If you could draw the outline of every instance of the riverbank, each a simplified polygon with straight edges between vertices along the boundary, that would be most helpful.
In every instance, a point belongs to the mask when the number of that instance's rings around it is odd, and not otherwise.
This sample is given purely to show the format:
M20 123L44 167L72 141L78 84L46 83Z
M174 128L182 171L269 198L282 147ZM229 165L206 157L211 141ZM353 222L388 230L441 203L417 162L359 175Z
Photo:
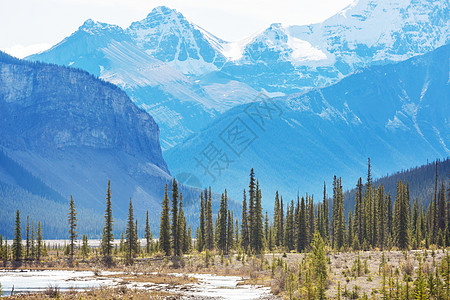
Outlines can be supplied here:
M293 296L301 298L314 290L309 291L307 281L310 254L296 253L277 253L258 256L249 256L240 254L220 255L202 252L175 258L157 256L136 258L133 265L126 265L118 258L114 266L105 267L98 258L92 257L86 260L80 259L73 263L66 259L53 259L37 263L24 263L15 270L27 269L44 270L88 271L103 280L116 280L116 286L125 286L130 293L137 288L150 290L151 285L154 292L169 293L168 295L155 294L155 297L198 297L220 297L224 287L234 289L239 297L246 291L260 293L255 298L276 299ZM376 299L381 299L383 293L412 293L419 279L427 280L431 277L442 286L447 284L445 274L447 251L443 249L435 250L393 251L326 252L327 281L325 294L329 299L336 299L340 294L342 298L358 299L365 296ZM208 287L212 290L221 284L225 285L217 289L218 293L211 295L201 293ZM229 298L233 299L252 299L250 298ZM7 269L11 270L13 266L9 265Z
M129 273L105 271L95 273L91 271L49 270L0 270L0 280L3 284L3 291L7 298L16 299L48 299L52 298L73 299L118 299L219 299L237 300L260 299L278 299L270 294L270 289L260 286L242 284L242 277L236 276L219 276L212 274L154 273L149 274L137 273Z

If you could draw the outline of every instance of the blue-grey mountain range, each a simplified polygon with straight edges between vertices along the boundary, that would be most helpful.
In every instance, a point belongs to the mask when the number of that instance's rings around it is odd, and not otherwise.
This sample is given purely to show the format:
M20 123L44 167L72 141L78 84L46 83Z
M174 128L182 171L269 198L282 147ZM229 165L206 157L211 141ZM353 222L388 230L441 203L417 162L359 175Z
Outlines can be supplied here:
M29 59L42 61L81 68L93 74L122 87L135 102L153 116L161 128L161 142L163 149L168 149L183 141L186 137L203 129L217 116L235 106L252 101L263 90L272 96L295 93L332 84L363 67L401 61L433 50L449 42L450 20L448 1L386 0L357 0L348 7L321 23L301 26L285 26L275 23L263 31L238 42L224 41L186 19L181 13L163 6L155 8L143 20L135 22L125 29L116 26L88 20L73 34L43 53L32 55Z

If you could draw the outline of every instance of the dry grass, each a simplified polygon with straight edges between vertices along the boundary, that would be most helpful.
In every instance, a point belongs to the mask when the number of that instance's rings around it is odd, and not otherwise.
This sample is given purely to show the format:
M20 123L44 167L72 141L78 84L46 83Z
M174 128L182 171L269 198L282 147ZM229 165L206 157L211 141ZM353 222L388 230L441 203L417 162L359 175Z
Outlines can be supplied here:
M58 299L76 300L83 299L89 300L94 299L122 299L126 300L130 299L139 300L149 299L149 300L172 299L179 299L180 296L160 291L151 291L139 289L128 289L123 286L116 288L105 288L93 289L81 292L73 291L63 292L56 295L49 295L44 292L42 293L38 293L22 294L3 298L6 299L28 299L32 300L53 299L57 298Z
M254 256L229 255L222 258L213 251L207 265L204 253L195 252L175 261L165 257L137 258L133 266L125 266L121 260L117 261L115 266L111 268L104 267L99 259L93 258L89 260L80 261L73 267L62 261L54 261L50 259L44 263L21 266L26 269L88 270L97 272L101 277L109 277L122 278L124 283L128 282L177 285L191 284L197 282L194 278L186 276L173 276L168 273L195 273L240 276L244 278L241 284L257 284L271 287L273 293L282 295L286 282L286 273L279 270L271 271L272 259L281 260L293 269L305 258L305 254L299 253L287 253L285 257L282 253L267 254L260 257ZM414 280L421 259L424 273L434 272L435 265L439 263L446 254L443 250L430 251L419 250L406 252L398 251L386 251L384 269L381 265L383 251L368 251L337 253L331 251L327 255L329 259L329 283L326 295L332 298L336 296L338 283L340 283L342 293L346 290L348 295L355 292L360 296L364 293L378 297L381 286L383 269L386 274L393 274L401 279L407 276ZM104 294L122 295L120 299L127 299L131 290L121 293L115 289L111 291L103 291ZM102 275L102 270L123 272L123 274L108 276ZM355 261L358 255L362 266L360 272L354 270ZM154 291L145 296L151 295L150 299L162 299L158 292ZM95 299L87 292L78 294L84 299ZM60 293L65 297L69 297L68 293ZM38 295L45 298L30 298L33 299L47 299L42 295ZM97 295L102 291L92 291ZM136 290L137 295L143 292ZM151 274L154 272L158 273L158 275Z

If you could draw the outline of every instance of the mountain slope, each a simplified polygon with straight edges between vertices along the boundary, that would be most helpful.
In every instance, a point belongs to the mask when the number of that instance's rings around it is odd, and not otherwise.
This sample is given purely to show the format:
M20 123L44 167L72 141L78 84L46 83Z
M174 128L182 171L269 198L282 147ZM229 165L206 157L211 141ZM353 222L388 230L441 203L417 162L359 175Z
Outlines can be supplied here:
M260 180L266 204L270 203L276 188L289 197L294 197L298 189L302 192L312 192L320 195L324 180L331 181L334 174L342 176L346 185L351 186L357 178L364 174L368 156L372 159L375 175L380 175L419 164L425 160L449 156L450 128L448 114L450 110L449 61L450 46L444 46L430 53L396 64L372 67L352 75L329 87L273 100L262 98L257 102L232 109L220 117L206 129L175 148L165 152L164 156L173 174L190 171L205 184L213 184L219 188L230 187L245 188L249 169L253 167ZM230 195L239 198L240 190L229 190ZM328 174L329 178L324 178L324 174Z
M160 147L158 126L150 115L135 106L125 93L116 86L98 79L84 71L60 66L18 60L0 52L0 144L2 165L0 169L0 181L3 186L0 201L2 205L2 216L11 215L19 207L23 216L28 215L35 220L42 220L42 207L37 209L37 203L45 204L46 209L54 213L54 218L45 220L48 230L44 232L48 238L66 236L66 222L56 222L66 218L66 211L59 208L66 207L70 194L74 197L80 219L87 222L81 225L90 236L101 234L101 222L104 209L107 183L111 179L113 209L116 234L123 229L130 197L133 201L136 216L142 226L145 211L149 210L153 229L159 224L160 205L165 184L172 181ZM196 219L198 191L181 187L185 201L187 219L192 221ZM14 220L2 219L1 233L11 233L5 231Z
M169 148L193 132L199 130L214 117L216 113L208 95L201 87L173 68L147 54L135 45L133 41L120 27L88 20L74 33L47 51L29 57L30 60L47 62L84 69L92 74L117 85L124 89L131 98L140 106L156 117L163 131L162 140L163 148Z
M218 65L223 64L225 58L208 42L215 41L215 45L220 46L221 41L212 36L205 37L207 33L197 28L176 11L163 7L158 7L151 12L146 19L132 24L128 29L124 30L118 26L87 20L76 32L48 50L26 58L33 61L41 61L80 68L92 74L117 85L124 89L133 101L139 106L155 117L161 129L161 143L164 150L170 148L194 132L198 132L218 114L234 103L246 103L257 94L251 87L230 78L225 83L216 76L207 76L203 85L183 74L216 71ZM233 91L230 97L230 87Z

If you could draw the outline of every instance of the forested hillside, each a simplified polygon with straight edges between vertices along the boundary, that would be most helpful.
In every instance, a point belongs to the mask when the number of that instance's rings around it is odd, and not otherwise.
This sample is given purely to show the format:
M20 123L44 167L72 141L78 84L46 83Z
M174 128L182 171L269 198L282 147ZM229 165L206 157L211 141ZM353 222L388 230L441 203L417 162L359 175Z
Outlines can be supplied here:
M398 181L403 181L409 183L410 189L410 195L411 201L418 200L426 207L428 206L434 195L436 172L437 167L437 182L439 187L443 181L447 186L450 179L450 158L442 160L438 160L434 162L427 162L426 164L409 169L399 171L393 174L389 174L383 177L374 180L373 184L377 187L383 185L386 193L395 194ZM347 213L350 207L354 205L356 193L356 188L349 191L346 191L344 195L345 199L345 209Z

